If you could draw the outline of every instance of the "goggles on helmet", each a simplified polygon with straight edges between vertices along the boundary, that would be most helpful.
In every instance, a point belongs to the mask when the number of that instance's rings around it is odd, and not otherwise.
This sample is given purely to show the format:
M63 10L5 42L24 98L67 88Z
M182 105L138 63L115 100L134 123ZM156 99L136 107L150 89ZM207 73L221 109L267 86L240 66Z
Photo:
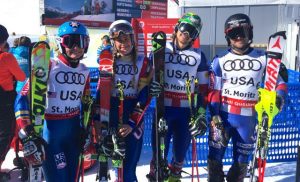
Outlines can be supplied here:
M115 25L112 29L111 27L110 34L111 38L113 39L117 38L122 34L132 34L134 33L133 30L131 26L126 24L119 24Z
M190 37L190 38L195 39L199 36L199 33L195 27L187 23L183 22L181 22L178 26L178 30L183 33L188 33Z
M232 40L239 38L237 37L244 38L249 38L250 31L249 28L251 27L247 26L238 26L240 27L236 27L226 30L226 34L230 39L234 39Z
M80 48L84 49L88 48L89 42L89 37L84 35L74 34L68 34L70 35L65 35L61 37L61 43L63 47L71 49L72 48L76 45L77 46Z

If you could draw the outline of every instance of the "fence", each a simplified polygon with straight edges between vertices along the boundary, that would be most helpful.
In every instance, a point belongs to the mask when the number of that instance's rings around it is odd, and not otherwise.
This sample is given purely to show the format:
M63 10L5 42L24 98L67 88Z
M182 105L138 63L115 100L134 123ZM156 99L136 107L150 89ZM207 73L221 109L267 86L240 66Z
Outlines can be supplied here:
M286 99L285 105L282 111L275 118L271 130L271 136L269 146L268 162L297 161L297 148L300 143L300 77L300 73L288 69L289 76L288 89L288 95ZM203 166L207 165L208 147L208 132L203 136L196 139L197 150L198 158L198 163ZM154 101L152 101L150 106L146 113L144 118L145 124L144 147L151 147L151 133L154 109ZM91 68L91 76L92 80L91 85L92 95L95 96L98 76L98 70L94 68ZM226 151L225 156L223 160L224 164L232 164L232 146L231 142L230 142ZM190 144L189 152L188 150L185 162L185 166L192 166L192 149Z

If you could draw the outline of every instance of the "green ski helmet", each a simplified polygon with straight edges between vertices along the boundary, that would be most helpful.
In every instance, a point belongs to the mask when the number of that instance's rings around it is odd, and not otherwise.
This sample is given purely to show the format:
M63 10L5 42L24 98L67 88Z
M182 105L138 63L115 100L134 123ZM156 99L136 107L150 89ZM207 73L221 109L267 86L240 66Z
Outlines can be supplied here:
M187 13L184 15L179 19L177 24L175 28L175 32L179 31L185 33L183 32L187 32L192 39L195 40L199 35L201 31L202 27L202 23L201 18L197 15L193 13Z

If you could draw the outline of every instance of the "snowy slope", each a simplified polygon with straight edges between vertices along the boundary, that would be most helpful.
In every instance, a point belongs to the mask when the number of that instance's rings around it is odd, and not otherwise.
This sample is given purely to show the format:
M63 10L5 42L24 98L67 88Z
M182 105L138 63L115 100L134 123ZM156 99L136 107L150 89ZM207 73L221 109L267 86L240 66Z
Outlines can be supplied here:
M267 164L265 179L266 182L295 182L296 162L284 162L282 163L271 163ZM151 155L151 151L148 149L142 151L142 154L136 173L140 182L146 182L147 180L145 176L149 171L149 163ZM10 150L2 167L2 170L8 171L14 167L12 161L15 156L13 150ZM95 181L97 169L97 165L96 165L85 173L84 181ZM11 178L12 176L11 182L16 182L21 180L17 178L20 176L20 171L16 170L11 173ZM207 171L201 166L199 170L201 177L201 181L206 181L207 177ZM187 174L183 174L183 178L182 181L185 182L191 181L191 177ZM183 170L191 174L191 168L184 168ZM229 168L229 166L225 166L224 169L226 172ZM244 181L247 182L249 178Z

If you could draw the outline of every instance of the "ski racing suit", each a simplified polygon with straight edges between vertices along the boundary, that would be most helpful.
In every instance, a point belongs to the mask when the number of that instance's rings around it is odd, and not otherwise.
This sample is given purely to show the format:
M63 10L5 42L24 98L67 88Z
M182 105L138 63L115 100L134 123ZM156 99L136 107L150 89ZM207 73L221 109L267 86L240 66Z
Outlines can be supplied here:
M28 78L30 73L29 64L30 58L29 60L30 52L29 54L30 48L26 46L19 46L15 48L14 47L12 54L13 52L13 54L17 60L19 65L23 71L26 75L26 78ZM16 86L16 90L18 94L19 93L23 87L26 82L27 81L20 82L22 81L18 81Z
M173 148L172 150L173 154L171 164L171 166L175 173L180 173L181 169L182 169L185 156L191 141L191 135L189 131L189 124L191 117L191 112L189 107L189 103L186 91L186 81L191 80L191 92L193 97L196 78L198 80L199 88L199 96L197 108L201 106L205 109L208 89L208 65L207 60L203 52L198 48L194 48L190 47L179 51L172 43L167 42L165 51L164 90L164 99L165 111L164 116L167 122L168 129L165 141L165 157L168 153L171 139L173 136ZM152 129L152 145L153 152L152 163L155 159L156 150L155 137L155 133Z
M135 68L132 60L124 60L116 59L114 63L114 82L110 99L109 128L113 128L117 129L119 124L118 109L120 100L119 99L119 91L117 87L118 82L122 84L124 93L123 112L123 124L129 124L133 129L131 133L125 137L126 148L125 149L125 157L123 161L123 172L124 182L130 182L137 181L136 172L136 167L140 157L143 141L144 127L143 118L138 124L135 116L134 111L137 105L142 105L145 109L149 103L148 90L148 86L151 74L150 73L152 68L147 58L143 56L139 55L137 58ZM98 89L97 94L96 104L100 102L101 96ZM99 121L100 116L94 115L94 121Z
M249 158L253 151L255 146L255 127L257 123L257 115L254 107L258 99L258 88L260 88L263 80L263 75L266 68L266 54L264 51L250 48L246 54L242 55L234 54L230 49L223 52L215 57L211 65L210 82L210 91L208 100L210 103L210 108L211 116L219 115L222 119L225 132L228 137L226 139L226 144L232 137L233 149L233 164L227 175L229 178L229 174L238 174L245 175ZM212 178L216 177L221 172L220 176L223 176L222 167L222 160L224 156L226 148L213 140L210 131L209 142L209 163L214 160L213 165L208 165L212 167ZM280 75L277 81L276 93L284 98L287 91L286 89L286 85ZM244 166L244 170L236 167L234 166ZM219 168L214 167L219 166Z
M49 78L47 84L47 90L45 115L45 119L42 136L47 143L45 147L46 159L43 163L43 170L46 181L52 182L59 181L75 181L77 175L76 173L79 166L79 157L82 147L82 141L83 139L81 135L83 128L81 121L81 114L80 110L81 106L81 97L85 94L90 94L90 85L89 70L85 65L80 63L75 69L71 67L66 59L60 54L57 60L51 60L49 74ZM23 128L30 123L29 116L29 103L27 96L29 93L25 84L24 88L18 96L17 107L17 121L21 128Z
M16 93L14 89L14 80L20 81L24 81L26 77L24 73L19 66L14 56L10 53L0 52L0 109L0 167L5 158L6 155L10 147L10 144L13 138L15 131L15 125L14 104L16 96Z

